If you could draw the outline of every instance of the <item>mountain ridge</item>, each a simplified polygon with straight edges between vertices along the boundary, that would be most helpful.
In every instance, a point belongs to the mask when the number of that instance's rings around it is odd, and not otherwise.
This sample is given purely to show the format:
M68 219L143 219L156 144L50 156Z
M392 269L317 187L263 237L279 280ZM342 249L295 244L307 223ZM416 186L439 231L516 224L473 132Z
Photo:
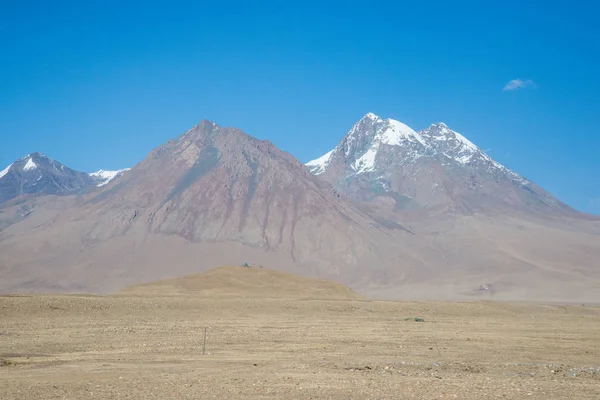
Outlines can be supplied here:
M14 161L0 172L0 204L12 199L23 196L64 195L81 194L95 187L103 186L122 175L127 169L112 171L101 170L93 173L88 173L75 170L39 152L34 152Z
M577 214L578 212L549 194L532 182L494 160L468 139L442 122L433 124L427 128L417 132L401 122L368 113L349 130L336 147L322 156L305 164L310 172L322 177L339 190L355 200L371 202L389 198L396 210L412 207L438 212L446 211L468 213L485 211L492 212L500 208L503 212L516 211L523 212Z

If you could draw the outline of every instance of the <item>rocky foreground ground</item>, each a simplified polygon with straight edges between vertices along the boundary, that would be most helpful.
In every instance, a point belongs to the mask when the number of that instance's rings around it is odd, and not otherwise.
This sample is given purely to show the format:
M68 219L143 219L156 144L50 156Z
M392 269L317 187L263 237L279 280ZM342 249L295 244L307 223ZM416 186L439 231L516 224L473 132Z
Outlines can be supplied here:
M600 308L586 305L571 306L491 303L410 303L351 300L318 300L235 298L218 299L184 295L172 296L122 295L108 297L76 296L0 296L0 399L435 399L600 399ZM207 330L206 346L203 354L205 326Z

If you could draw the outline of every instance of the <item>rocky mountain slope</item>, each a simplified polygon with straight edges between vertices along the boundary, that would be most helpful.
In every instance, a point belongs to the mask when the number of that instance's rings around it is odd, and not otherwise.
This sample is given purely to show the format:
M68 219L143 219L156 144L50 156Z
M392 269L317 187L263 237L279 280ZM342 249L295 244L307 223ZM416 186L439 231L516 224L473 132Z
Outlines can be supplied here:
M434 124L418 133L401 122L390 119L385 119L369 113L356 123L335 148L321 157L306 164L311 172L330 182L338 190L357 200L380 203L396 211L411 209L425 209L431 211L451 211L467 214L475 212L502 213L518 211L528 213L576 214L574 210L550 195L532 182L498 163L466 138L442 123Z
M127 170L109 171L102 170L91 174L74 170L40 153L32 153L14 162L0 172L0 203L22 196L61 195L80 194L91 188L102 186L123 174Z

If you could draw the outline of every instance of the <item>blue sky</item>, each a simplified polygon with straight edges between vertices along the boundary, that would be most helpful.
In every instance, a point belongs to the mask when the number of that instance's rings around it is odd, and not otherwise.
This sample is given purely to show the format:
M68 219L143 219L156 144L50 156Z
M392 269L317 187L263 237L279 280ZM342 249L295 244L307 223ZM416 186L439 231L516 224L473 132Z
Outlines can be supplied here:
M153 148L183 132L204 118L222 125L235 126L259 138L268 139L305 162L333 148L353 123L368 112L397 119L418 130L441 120L489 152L491 156L535 182L578 209L600 214L600 41L599 6L590 1L422 1L317 2L261 1L258 6L251 1L190 2L170 1L50 1L4 0L0 5L0 169L28 153L38 150L76 169L87 171L128 167L141 160ZM513 90L503 90L512 80Z

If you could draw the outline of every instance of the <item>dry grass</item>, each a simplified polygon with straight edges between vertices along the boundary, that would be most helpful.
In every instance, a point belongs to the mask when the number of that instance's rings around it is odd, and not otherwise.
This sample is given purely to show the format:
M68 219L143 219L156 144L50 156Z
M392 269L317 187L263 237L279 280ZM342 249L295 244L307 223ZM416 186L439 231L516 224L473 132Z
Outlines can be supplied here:
M5 399L426 399L600 399L600 309L595 307L486 303L409 303L358 301L231 298L213 299L195 296L82 296L0 296L0 373L0 398ZM204 326L209 326L206 355L202 356L202 338ZM426 322L406 321L410 317L422 317Z
M310 299L334 299L353 300L363 299L360 295L347 287L331 281L299 276L275 270L259 267L223 266L201 273L173 279L166 279L143 284L130 286L120 291L121 294L146 296L167 295L192 295L207 297L279 298Z
M130 287L116 296L0 296L0 399L73 399L92 398L165 399L359 399L436 398L479 399L485 398L592 399L600 398L600 322L600 308L587 306L561 306L499 303L379 302L362 300L354 292L338 284L257 268L223 267L202 274ZM208 327L207 354L203 355L203 328Z

